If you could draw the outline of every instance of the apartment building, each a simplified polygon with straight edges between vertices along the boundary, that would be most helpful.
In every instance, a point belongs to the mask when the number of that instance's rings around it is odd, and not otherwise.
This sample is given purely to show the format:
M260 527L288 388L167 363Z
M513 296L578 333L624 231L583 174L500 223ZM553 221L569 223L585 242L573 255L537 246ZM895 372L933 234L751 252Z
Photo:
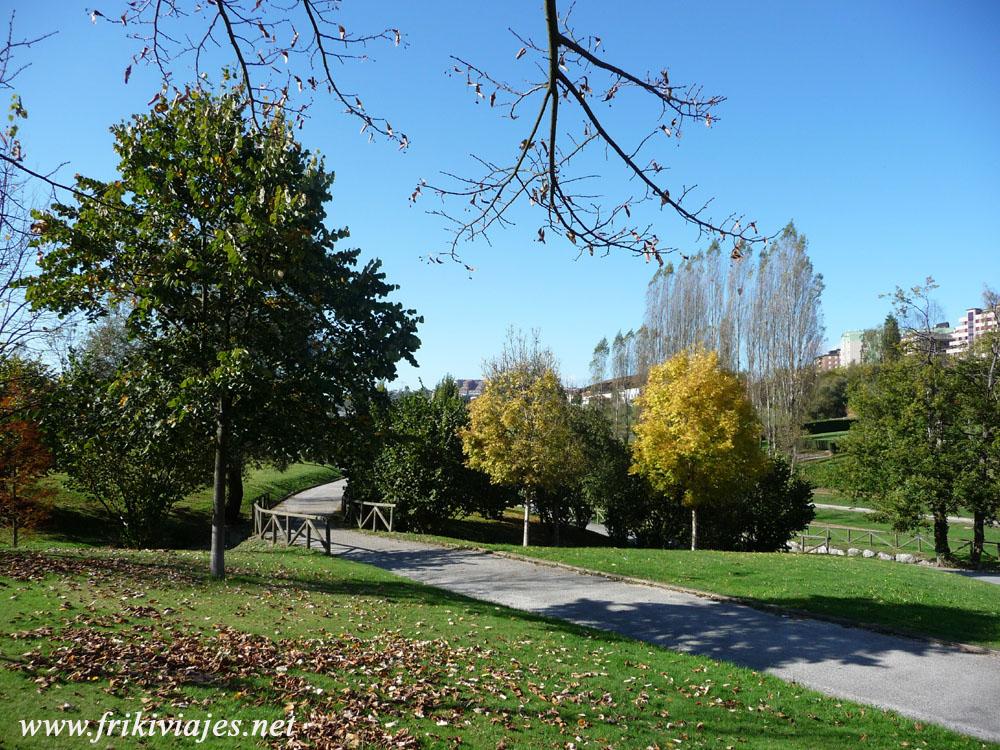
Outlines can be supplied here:
M839 367L847 367L851 365L860 363L862 360L864 337L864 331L848 331L842 334L840 347L838 357Z
M833 349L826 353L817 357L815 361L817 369L821 371L826 371L835 369L840 367L840 359L841 349Z
M998 323L996 315L993 311L984 311L979 308L969 308L958 323L955 328L951 330L948 345L948 354L958 354L969 348L978 338L989 332L998 330Z

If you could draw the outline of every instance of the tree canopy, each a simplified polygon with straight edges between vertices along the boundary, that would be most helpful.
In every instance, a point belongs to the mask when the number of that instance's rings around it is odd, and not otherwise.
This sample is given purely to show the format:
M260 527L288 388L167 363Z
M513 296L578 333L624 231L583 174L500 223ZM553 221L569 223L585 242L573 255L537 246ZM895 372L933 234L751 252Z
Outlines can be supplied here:
M525 527L524 544L528 543L527 519L529 508L539 490L552 490L571 484L583 461L583 453L570 419L570 405L556 375L551 369L536 374L528 367L516 367L495 374L486 382L482 395L470 404L470 426L462 432L463 443L470 467L484 471L494 483L522 488L525 504Z
M213 574L223 575L225 474L234 439L252 432L256 443L277 457L291 460L330 445L352 402L370 392L379 380L393 378L398 360L410 359L417 346L415 314L386 298L396 288L386 282L377 260L357 268L359 251L334 249L349 232L327 228L325 207L333 179L320 157L301 147L281 113L274 111L257 131L244 119L245 95L237 87L216 96L197 89L113 127L120 177L108 183L80 176L77 189L96 197L70 205L58 203L36 217L41 273L27 281L32 304L64 315L80 309L92 320L123 307L127 334L141 349L141 356L125 363L116 374L116 386L153 377L162 385L169 407L164 426L191 419L202 425L206 447L215 450L215 518L213 522Z
M651 368L646 389L637 400L641 415L635 430L633 470L646 476L655 489L671 497L679 497L692 513L692 549L697 548L697 509L702 505L725 496L751 484L762 469L763 459L760 442L761 427L742 382L734 375L722 370L716 352L695 349L682 351L665 362Z

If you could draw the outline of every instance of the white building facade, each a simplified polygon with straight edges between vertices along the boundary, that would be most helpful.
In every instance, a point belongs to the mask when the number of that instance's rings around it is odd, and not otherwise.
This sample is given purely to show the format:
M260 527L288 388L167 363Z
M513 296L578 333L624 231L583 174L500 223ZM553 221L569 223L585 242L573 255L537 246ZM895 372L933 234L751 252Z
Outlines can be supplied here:
M978 308L969 308L950 334L950 340L948 344L948 354L958 354L966 350L977 340L986 333L998 330L998 322L994 311L984 311Z

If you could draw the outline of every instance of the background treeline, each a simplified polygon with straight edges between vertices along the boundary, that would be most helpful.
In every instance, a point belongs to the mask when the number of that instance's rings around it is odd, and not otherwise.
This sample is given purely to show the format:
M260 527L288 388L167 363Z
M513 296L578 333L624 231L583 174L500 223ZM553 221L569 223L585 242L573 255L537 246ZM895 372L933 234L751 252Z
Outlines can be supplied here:
M772 450L793 454L803 421L807 418L809 393L814 375L813 362L820 352L824 334L821 300L823 281L809 260L807 239L790 223L775 241L760 252L733 259L715 242L706 250L659 269L648 284L643 325L636 330L617 334L610 343L604 338L595 348L590 374L595 383L610 380L614 420L622 435L628 434L631 411L630 377L641 383L650 367L696 345L717 353L724 368L745 376L748 393L762 421L766 441Z

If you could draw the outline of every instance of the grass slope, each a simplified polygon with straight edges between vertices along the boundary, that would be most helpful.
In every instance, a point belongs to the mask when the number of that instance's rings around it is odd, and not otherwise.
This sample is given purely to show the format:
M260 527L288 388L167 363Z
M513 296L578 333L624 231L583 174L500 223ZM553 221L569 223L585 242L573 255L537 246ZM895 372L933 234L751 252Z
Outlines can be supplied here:
M102 506L91 498L70 488L65 475L54 474L43 481L53 491L51 516L41 529L24 534L26 546L101 546L115 543L116 530ZM277 498L334 479L340 475L338 470L315 464L294 464L284 472L268 467L251 470L244 481L244 515L248 515L254 501L266 492ZM164 529L163 547L176 548L195 548L207 546L212 512L212 489L205 489L194 493L174 506ZM9 535L3 535L0 546L9 545Z
M976 748L985 744L886 712L823 696L764 674L481 603L421 585L366 566L298 550L273 550L253 542L228 555L232 575L223 583L205 580L205 552L63 552L59 555L0 551L0 658L0 735L4 748L76 748L89 745L83 738L21 738L20 718L99 718L105 710L197 718L272 719L295 716L294 739L315 747L621 748L664 747L759 748ZM176 747L177 738L103 741L99 747ZM203 747L261 746L245 738L208 738Z

